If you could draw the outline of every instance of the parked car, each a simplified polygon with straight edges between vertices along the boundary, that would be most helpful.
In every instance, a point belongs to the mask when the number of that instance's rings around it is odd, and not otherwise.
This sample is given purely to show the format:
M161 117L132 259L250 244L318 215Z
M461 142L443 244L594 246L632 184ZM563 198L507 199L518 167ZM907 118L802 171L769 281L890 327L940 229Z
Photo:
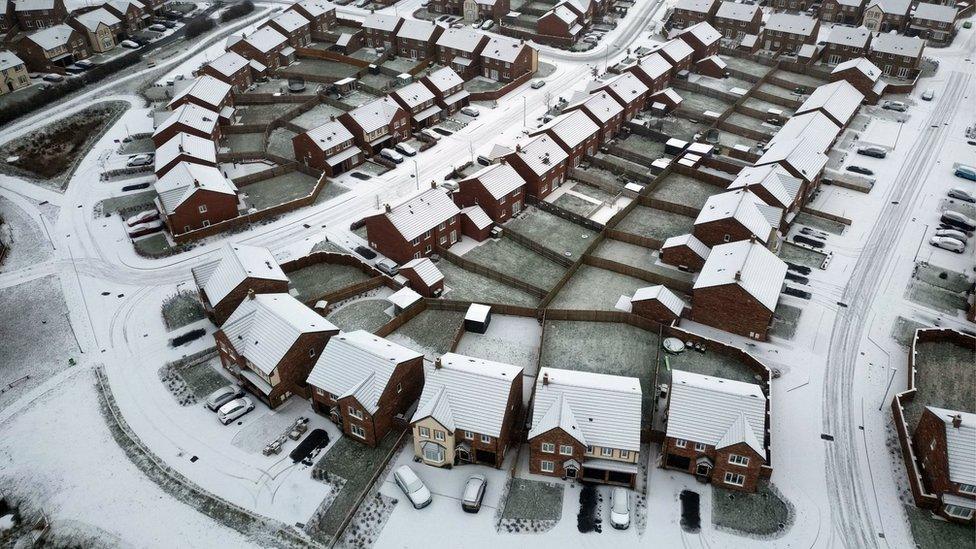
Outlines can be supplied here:
M947 229L940 228L935 231L935 236L951 238L961 241L959 242L967 243L968 237L966 233L960 230L954 229Z
M79 60L74 63L74 64L87 70L92 68L96 65L92 61L86 60Z
M371 3L372 0L359 0L359 1L355 3L355 6L359 8L364 8Z
M217 411L224 405L230 401L245 396L243 391L238 385L227 385L216 390L209 394L205 401L208 408L212 411Z
M395 150L407 156L414 156L418 153L413 147L406 143L402 142L395 145Z
M152 164L154 160L154 155L150 153L142 154L135 155L130 157L126 163L127 167L135 167L146 166Z
M399 269L398 265L392 261L388 259L382 259L376 263L375 266L378 270L391 277L397 276Z
M533 89L539 89L545 86L546 83L545 80L534 80L530 86Z
M468 116L473 117L478 117L480 114L480 112L476 107L466 106L461 109L462 113Z
M976 195L964 189L956 187L951 189L947 193L949 197L970 203L976 203Z
M476 159L478 164L479 164L483 166L488 166L492 164L491 159L483 155L479 155Z
M250 398L246 397L242 397L227 402L219 408L217 415L218 419L222 424L226 425L248 413L254 409L254 405Z
M934 97L934 91L930 89L929 89L922 93L921 98L926 101L931 101Z
M964 165L957 165L954 171L954 175L958 177L971 180L976 181L976 169L970 166Z
M429 128L421 129L422 134L434 140L434 141L438 141L441 139L441 135Z
M485 30L491 29L494 25L494 21L490 19L489 19L485 21L480 25L480 29Z
M398 164L403 162L404 158L399 153L392 149L388 148L385 148L380 151L380 155L388 160Z
M865 146L857 149L857 153L859 154L876 158L882 158L882 159L886 157L887 151L885 148L877 146Z
M462 494L461 503L462 508L465 512L476 513L480 510L487 486L487 480L483 475L477 474L469 477L466 483Z
M43 80L49 82L55 82L55 83L64 81L64 76L54 73L43 76Z
M425 507L431 503L432 499L431 493L422 481L409 466L403 465L396 469L393 476L396 483L417 510Z
M68 74L75 75L80 74L86 70L76 64L73 64L68 66L64 69Z
M965 251L965 245L964 243L953 238L945 237L933 236L929 242L932 246L949 251L960 254Z
M459 187L458 183L451 181L446 181L439 186L449 192L453 192L457 191Z
M168 29L167 28L166 26L162 24L156 23L156 24L149 25L148 30L156 32L164 32Z
M854 165L850 165L846 167L846 170L852 172L865 175L873 175L874 172L871 170L860 166Z
M906 103L898 101L885 101L882 105L884 109L891 110L899 112L903 112L907 111L908 107Z
M120 41L120 45L125 48L132 49L136 49L140 47L140 45L136 42L132 40L127 40Z
M368 260L374 259L377 255L376 252L369 248L365 246L357 246L355 249L356 252Z
M163 225L162 221L156 220L157 221L152 221L136 224L127 229L127 233L130 238L135 238L158 232L162 230L164 225Z
M941 216L940 221L947 225L961 229L965 231L972 231L976 230L976 221L965 215L955 211L947 210Z
M621 487L615 487L612 492L611 500L610 521L613 528L623 530L628 528L630 524L630 506L628 490Z

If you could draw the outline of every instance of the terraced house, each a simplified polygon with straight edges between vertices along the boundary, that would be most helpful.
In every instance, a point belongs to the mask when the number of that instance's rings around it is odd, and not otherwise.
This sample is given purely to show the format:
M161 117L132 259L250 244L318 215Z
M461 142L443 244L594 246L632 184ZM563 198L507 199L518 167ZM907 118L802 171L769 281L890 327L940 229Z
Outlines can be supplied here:
M396 34L396 43L398 56L418 60L433 59L436 55L436 42L444 29L440 26L426 21L412 20L404 20Z
M594 91L604 91L624 107L623 115L626 122L632 119L645 108L649 95L649 88L638 78L631 73L624 73L602 84L598 83Z
M526 192L530 195L542 200L566 179L568 167L568 154L551 138L547 135L538 135L523 143L517 144L515 150L507 154L504 158L526 182Z
M192 103L186 103L176 108L165 120L156 127L152 137L155 147L159 148L170 139L181 133L186 133L217 142L221 134L218 122L219 114L213 111Z
M12 0L9 4L12 8L13 15L19 28L25 32L56 26L63 22L68 15L68 11L63 0L22 0L14 2Z
M328 31L336 26L336 18L335 5L327 0L302 0L291 5L288 10L297 12L310 21L311 32L324 33Z
M879 67L885 75L894 76L901 78L913 78L918 74L925 43L921 38L888 33L884 33L875 37L870 47L869 60Z
M913 13L908 27L920 37L926 39L935 44L950 44L956 33L955 23L957 15L957 10L955 6L930 3L919 3Z
M392 146L410 136L410 114L389 97L384 97L370 102L355 109L340 115L339 120L353 135L356 143L368 157L376 154L383 148Z
M384 211L366 218L367 239L371 247L391 259L401 264L415 258L425 257L434 252L437 246L448 248L461 238L460 210L442 189L434 187L396 206L385 205Z
M721 3L712 22L713 26L726 38L731 39L736 38L740 39L746 35L759 35L762 27L762 18L763 14L761 8L755 4L743 4L726 0Z
M829 64L834 65L867 55L872 36L871 32L865 27L855 27L835 26L830 31L825 41L825 47L822 57Z
M508 164L503 162L490 165L463 179L458 182L458 189L453 195L454 202L461 208L479 206L494 223L502 223L521 212L524 208L526 181Z
M205 166L216 167L216 146L214 142L208 139L186 133L179 133L156 149L154 160L154 172L157 177L162 177L178 164L184 162Z
M667 86L672 74L672 66L660 53L653 53L642 58L639 63L628 69L631 72L640 79L649 90L649 94L653 94L664 90Z
M568 154L568 163L570 167L578 167L585 156L595 154L600 144L600 127L587 115L581 110L574 110L557 117L537 129L531 131L529 135L533 136L544 133L550 136Z
M263 75L266 69L263 65L256 61L249 60L235 52L228 51L200 69L200 73L211 76L230 85L235 92L242 92L251 86L256 77Z
M335 176L345 172L360 164L365 160L365 156L360 148L356 146L353 134L342 124L335 119L311 130L297 135L292 138L296 159L308 166L322 170L328 176Z
M237 53L249 60L256 61L268 70L272 72L289 63L291 59L285 49L289 47L287 38L272 27L264 26L247 37L233 36L228 38L227 49Z
M167 106L171 109L175 109L183 105L191 104L217 113L219 117L225 121L229 121L233 116L234 109L233 104L233 95L231 85L208 75L203 75L190 82L184 88L177 92Z
M598 91L589 95L582 93L571 99L562 112L569 112L577 109L588 115L600 128L600 139L602 143L607 143L619 132L624 122L624 107L606 91Z

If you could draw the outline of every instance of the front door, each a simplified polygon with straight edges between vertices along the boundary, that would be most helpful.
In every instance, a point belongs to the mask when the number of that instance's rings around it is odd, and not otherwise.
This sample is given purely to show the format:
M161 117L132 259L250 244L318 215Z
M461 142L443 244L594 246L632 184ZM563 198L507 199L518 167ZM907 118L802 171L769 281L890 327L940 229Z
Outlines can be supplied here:
M452 230L450 234L450 244L454 244L457 240L456 231Z
M572 467L565 469L567 479L568 478L574 479L577 478L578 473L576 468Z

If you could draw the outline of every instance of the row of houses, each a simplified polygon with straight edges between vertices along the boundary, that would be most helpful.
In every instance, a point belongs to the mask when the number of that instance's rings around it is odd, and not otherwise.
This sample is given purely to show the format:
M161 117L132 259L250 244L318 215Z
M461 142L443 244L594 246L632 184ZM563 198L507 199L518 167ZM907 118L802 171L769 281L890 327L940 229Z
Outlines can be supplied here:
M73 16L98 9L106 9L115 15L133 30L143 28L135 20L143 20L163 6L164 0L113 0L106 2L91 2L83 0L0 0L0 33L6 35L19 32L27 33L65 23Z

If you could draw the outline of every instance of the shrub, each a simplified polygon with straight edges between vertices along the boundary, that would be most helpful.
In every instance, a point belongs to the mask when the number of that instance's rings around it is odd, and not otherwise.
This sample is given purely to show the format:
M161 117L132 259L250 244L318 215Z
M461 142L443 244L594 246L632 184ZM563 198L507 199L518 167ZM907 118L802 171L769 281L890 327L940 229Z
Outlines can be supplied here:
M185 38L192 39L214 28L216 23L213 20L206 16L201 16L193 17L185 26Z
M227 22L249 14L254 11L255 7L251 0L246 0L238 4L234 4L221 14L221 22Z

